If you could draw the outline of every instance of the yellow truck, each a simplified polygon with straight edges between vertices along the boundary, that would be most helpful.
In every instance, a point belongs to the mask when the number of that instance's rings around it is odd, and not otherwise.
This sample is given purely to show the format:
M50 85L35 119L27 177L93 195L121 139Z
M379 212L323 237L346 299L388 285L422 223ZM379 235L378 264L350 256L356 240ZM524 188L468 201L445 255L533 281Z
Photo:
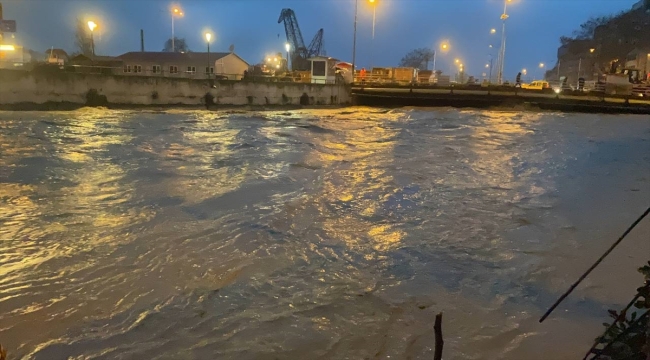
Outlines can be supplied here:
M537 90L542 90L550 88L550 84L546 81L537 81L537 80L527 84L522 84L521 87L522 89Z

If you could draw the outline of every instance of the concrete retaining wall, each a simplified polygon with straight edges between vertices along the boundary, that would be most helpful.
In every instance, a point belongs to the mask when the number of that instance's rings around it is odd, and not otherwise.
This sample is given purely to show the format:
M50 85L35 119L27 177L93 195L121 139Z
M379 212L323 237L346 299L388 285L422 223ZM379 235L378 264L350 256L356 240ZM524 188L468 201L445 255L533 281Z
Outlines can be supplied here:
M267 83L240 81L219 81L104 75L69 73L61 71L34 72L7 70L0 70L0 105L28 103L40 104L56 102L64 102L76 104L87 104L89 90L95 89L100 98L106 97L107 104L126 105L204 105L206 93L211 93L215 104L232 105L301 105L341 105L350 103L351 99L348 86L290 83Z

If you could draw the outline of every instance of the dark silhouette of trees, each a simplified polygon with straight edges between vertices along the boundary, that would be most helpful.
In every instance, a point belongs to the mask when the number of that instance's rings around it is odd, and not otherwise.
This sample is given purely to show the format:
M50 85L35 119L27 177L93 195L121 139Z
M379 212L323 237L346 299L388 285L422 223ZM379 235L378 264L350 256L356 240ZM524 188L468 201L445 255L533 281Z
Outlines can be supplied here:
M85 22L81 19L77 18L75 33L75 45L76 49L75 54L82 54L88 56L92 56L92 45L90 33L90 30Z
M172 40L171 38L166 41L164 45L163 52L178 52L176 53L185 52L189 52L191 51L188 46L186 41L184 38L180 38L174 37L174 50L172 50Z
M419 48L411 51L404 56L401 60L399 64L400 67L411 67L416 68L422 70L427 70L429 62L433 59L434 55L434 51L430 49L426 48Z

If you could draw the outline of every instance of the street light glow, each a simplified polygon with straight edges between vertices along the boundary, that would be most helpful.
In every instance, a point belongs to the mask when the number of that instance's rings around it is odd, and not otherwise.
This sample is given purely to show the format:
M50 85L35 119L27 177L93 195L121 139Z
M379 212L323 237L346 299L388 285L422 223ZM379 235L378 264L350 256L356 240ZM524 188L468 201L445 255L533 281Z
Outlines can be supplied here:
M487 64L486 63L485 68L489 68L489 66L491 65Z
M206 41L209 42L211 41L212 35L211 33L207 32L205 34Z
M491 34L495 34L496 33L496 29L492 28L490 31Z
M455 63L458 64L460 63L460 60L459 59L455 59Z
M291 45L289 43L285 43L285 48L287 52L289 52L291 48Z
M15 49L14 45L2 44L0 44L0 51L15 51Z
M591 48L590 51L590 53L594 53L595 49L596 48Z
M181 16L181 18L184 14L181 9L177 8L179 7L174 7L172 11L172 15L173 15Z
M544 63L540 63L539 66L541 68L545 67L544 66Z
M94 21L90 20L92 21L88 21L87 24L91 32L95 30L94 29L98 26L97 25Z

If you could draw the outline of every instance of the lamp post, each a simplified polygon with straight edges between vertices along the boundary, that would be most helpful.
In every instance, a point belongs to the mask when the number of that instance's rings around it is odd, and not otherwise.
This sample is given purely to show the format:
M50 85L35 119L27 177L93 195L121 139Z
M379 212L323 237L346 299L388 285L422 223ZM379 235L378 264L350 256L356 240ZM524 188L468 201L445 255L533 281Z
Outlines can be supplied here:
M440 49L443 53L448 51L449 49L449 44L446 42L444 42L440 44ZM433 71L435 74L436 68L436 60L438 51L434 49L433 56Z
M291 45L287 42L286 44L285 42L285 47L287 54L287 61L286 68L287 66L287 71L289 71L289 63L290 55Z
M373 66L372 61L374 57L374 45L375 33L376 13L376 9L378 1L379 0L368 0L370 4L373 8L372 30L371 53L371 67Z
M208 78L211 76L210 71L211 66L210 57L210 43L212 36L213 35L209 32L207 32L205 33L205 37L207 44L207 53L208 65L207 69L206 74Z
M91 38L91 45L92 55L95 56L95 51L94 36L93 34L94 30L97 26L97 24L93 21L92 20L87 23L90 30Z
M493 61L493 57L491 53L490 55L490 63L485 65L488 66L489 64L489 78L488 83L491 83L492 80L491 75L492 77Z
M540 80L544 80L545 76L544 75L544 69L545 65L544 63L540 63L539 66L541 74Z
M507 4L513 0L504 0L504 9L503 13L500 17L502 21L501 46L499 58L500 59L499 63L498 78L498 83L501 84L503 83L503 76L505 60L506 36L506 20L508 19L507 10Z
M175 39L174 24L174 20L176 16L182 17L184 15L182 11L178 7L174 7L172 10L171 16L172 24L172 36L171 40L172 44L172 52L175 52Z
M352 63L352 83L354 83L355 70L356 56L356 40L357 26L358 4L358 0L355 0L354 22L353 44Z

